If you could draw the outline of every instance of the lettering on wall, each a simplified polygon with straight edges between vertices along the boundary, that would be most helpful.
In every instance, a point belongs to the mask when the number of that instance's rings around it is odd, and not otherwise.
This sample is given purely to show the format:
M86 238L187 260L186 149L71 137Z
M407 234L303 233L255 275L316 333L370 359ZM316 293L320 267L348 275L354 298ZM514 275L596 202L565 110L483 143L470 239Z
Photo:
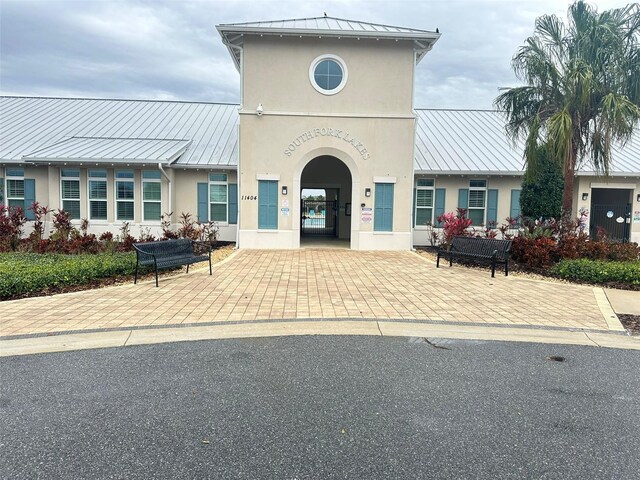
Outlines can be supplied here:
M352 145L359 153L364 160L370 159L370 154L361 142L357 138L352 136L349 132L340 129L328 128L315 128L305 132L294 139L284 151L284 154L289 157L293 154L294 151L304 143L318 137L322 137L331 136L342 140Z

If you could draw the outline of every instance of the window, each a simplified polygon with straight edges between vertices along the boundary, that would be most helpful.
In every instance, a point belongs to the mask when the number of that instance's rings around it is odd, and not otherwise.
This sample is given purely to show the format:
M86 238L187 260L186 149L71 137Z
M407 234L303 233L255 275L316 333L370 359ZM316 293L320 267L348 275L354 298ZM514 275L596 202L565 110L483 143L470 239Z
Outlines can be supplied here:
M434 198L434 179L418 179L416 186L415 213L415 226L422 226L431 225L433 222Z
M89 208L89 218L92 220L107 220L107 174L106 170L89 170L88 175L88 186Z
M258 180L258 229L278 229L278 181L274 180Z
M69 213L71 219L80 219L80 171L77 169L67 169L63 168L60 173L61 179L61 197L63 210Z
M468 209L468 217L473 221L472 225L476 226L485 224L486 195L487 193L486 184L486 180L470 180L469 188Z
M375 190L374 213L374 231L389 232L393 231L393 207L394 183L375 183Z
M6 190L7 206L10 208L20 208L25 212L25 193L24 170L23 168L6 168Z
M348 74L346 66L342 59L334 55L321 55L315 59L311 64L309 72L310 81L312 85L317 91L326 95L332 95L337 93L343 89L346 83Z
M228 195L227 174L217 173L209 173L209 217L211 221L222 222L227 222L227 209Z
M153 221L157 222L161 220L161 175L160 171L142 171L142 185L143 207L143 221Z
M116 220L134 220L134 176L133 171L116 171L115 175L116 209Z

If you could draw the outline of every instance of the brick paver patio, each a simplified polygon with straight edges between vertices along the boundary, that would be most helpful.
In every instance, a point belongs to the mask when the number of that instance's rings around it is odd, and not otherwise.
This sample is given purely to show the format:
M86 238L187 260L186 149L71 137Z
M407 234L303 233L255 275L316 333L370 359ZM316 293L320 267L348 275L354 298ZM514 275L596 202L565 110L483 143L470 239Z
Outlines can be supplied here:
M203 270L161 280L159 289L147 282L53 296L0 302L0 335L7 336L23 334L106 328L122 328L134 326L273 319L348 318L432 320L494 324L552 326L606 330L607 326L591 287L547 282L512 276L491 278L488 270L473 270L458 266L436 269L434 263L412 252L361 252L346 250L306 250L277 251L242 250L227 261L215 266L212 278Z

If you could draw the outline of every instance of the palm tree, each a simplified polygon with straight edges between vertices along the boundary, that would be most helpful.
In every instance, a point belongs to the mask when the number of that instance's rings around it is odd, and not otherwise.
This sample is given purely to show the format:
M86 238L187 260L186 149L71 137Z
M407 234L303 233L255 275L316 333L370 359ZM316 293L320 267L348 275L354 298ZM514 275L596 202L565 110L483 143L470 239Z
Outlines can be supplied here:
M616 142L625 143L631 136L640 118L640 5L637 3L599 13L595 8L580 0L569 6L567 25L555 15L544 15L536 20L534 33L517 52L512 61L515 74L525 85L504 90L494 102L497 108L506 112L507 118L506 132L513 139L526 138L524 155L528 170L535 173L536 148L546 144L550 157L555 159L562 167L565 180L562 203L563 216L571 215L575 171L588 161L597 174L608 175L611 164L611 145Z

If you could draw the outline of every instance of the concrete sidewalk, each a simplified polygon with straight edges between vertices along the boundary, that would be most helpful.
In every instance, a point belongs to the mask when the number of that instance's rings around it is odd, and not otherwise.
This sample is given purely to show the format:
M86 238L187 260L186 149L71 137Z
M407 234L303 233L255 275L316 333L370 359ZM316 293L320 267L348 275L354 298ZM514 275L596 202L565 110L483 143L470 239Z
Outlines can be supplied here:
M634 291L614 289L604 289L607 298L616 314L621 314L640 315L640 291Z
M73 293L0 302L0 335L4 337L17 335L132 327L236 321L289 320L314 318L419 320L494 325L531 326L624 331L601 288L534 280L515 276L490 278L490 271L446 266L436 269L433 262L411 252L365 252L345 250L306 250L241 250L216 266L212 277L202 270L161 279L159 289L151 281Z

